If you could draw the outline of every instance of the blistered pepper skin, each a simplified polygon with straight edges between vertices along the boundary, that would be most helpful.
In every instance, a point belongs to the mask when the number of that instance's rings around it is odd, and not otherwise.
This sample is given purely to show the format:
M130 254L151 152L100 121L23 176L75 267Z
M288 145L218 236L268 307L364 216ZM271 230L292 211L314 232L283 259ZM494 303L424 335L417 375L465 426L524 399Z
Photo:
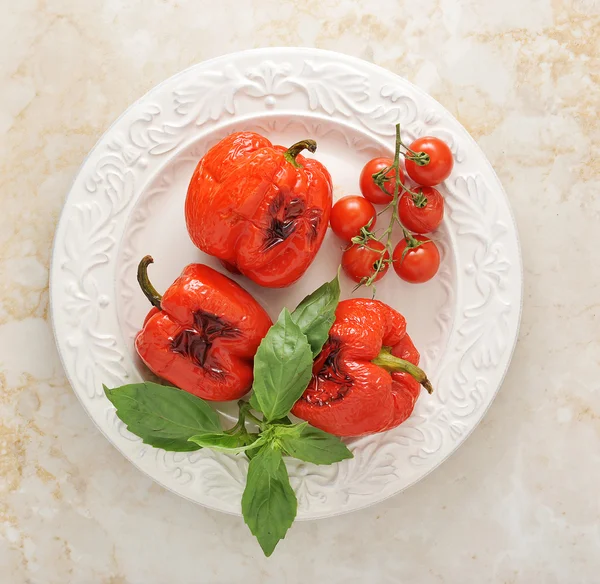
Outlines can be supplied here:
M250 390L253 377L253 358L259 345L272 323L269 316L253 297L234 281L206 265L193 264L186 267L179 278L169 287L160 300L160 309L152 308L135 340L135 347L142 360L155 374L180 388L206 400L223 401L238 399Z
M262 286L276 288L288 286L300 278L310 265L321 245L327 229L332 201L332 184L330 175L321 163L298 154L291 161L284 146L274 146L264 137L252 132L238 132L230 135L209 150L199 163L189 185L185 207L186 224L193 243L201 250L220 259L229 270L244 275Z
M388 350L394 356L418 366L419 354L406 331L406 321L400 313L380 301L360 298L340 301L336 313L336 319L330 331L329 338L315 362L311 382L301 398L291 411L294 415L327 432L344 437L360 436L388 430L399 425L411 415L420 392L420 384L410 374L403 372L391 372L372 362L384 351Z

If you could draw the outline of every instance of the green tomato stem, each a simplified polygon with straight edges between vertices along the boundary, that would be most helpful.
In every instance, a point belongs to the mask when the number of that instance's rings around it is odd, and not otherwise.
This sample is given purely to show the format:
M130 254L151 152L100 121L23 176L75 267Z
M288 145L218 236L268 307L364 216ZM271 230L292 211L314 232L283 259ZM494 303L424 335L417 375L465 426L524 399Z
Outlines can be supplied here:
M386 252L392 257L393 251L392 241L394 224L399 224L402 229L408 248L418 246L419 243L402 224L398 211L399 200L402 192L406 191L415 198L420 194L412 190L400 180L400 156L402 147L412 155L408 158L418 157L422 154L428 157L427 153L418 153L411 150L402 143L400 128L400 124L395 125L395 152L392 164L372 175L375 184L389 197L390 193L386 189L386 182L394 179L394 190L391 201L380 214L391 208L392 213L389 225L378 238L370 232L366 233L361 232L361 236L352 241L357 244L367 246L369 238L384 243L384 247L380 252L380 257L375 263L374 272L355 287L353 292L364 285L368 287L373 286L378 275L387 264L384 260ZM390 171L394 171L394 178L386 177Z
M417 152L410 151L411 155L407 156L405 154L405 158L412 161L419 166L427 166L430 162L430 155L425 152L421 151Z
M416 247L421 243L400 223L401 226L403 231L404 237L407 243L407 249Z
M416 192L412 194L412 199L414 203L417 208L423 208L427 206L428 200L421 190L420 192Z
M376 264L374 273L365 281L365 285L369 286L374 283L378 275L384 268L386 263L383 261L387 252L391 257L393 251L392 244L393 228L396 222L400 223L400 219L398 213L398 205L401 189L405 188L400 179L400 158L402 142L401 139L400 124L396 124L395 131L395 151L392 165L380 171L373 176L375 182L383 192L389 195L385 188L385 183L382 179L393 169L394 173L394 192L392 196L392 200L388 206L392 209L392 214L390 222L387 228L378 240L385 238L384 248L380 251L380 257Z

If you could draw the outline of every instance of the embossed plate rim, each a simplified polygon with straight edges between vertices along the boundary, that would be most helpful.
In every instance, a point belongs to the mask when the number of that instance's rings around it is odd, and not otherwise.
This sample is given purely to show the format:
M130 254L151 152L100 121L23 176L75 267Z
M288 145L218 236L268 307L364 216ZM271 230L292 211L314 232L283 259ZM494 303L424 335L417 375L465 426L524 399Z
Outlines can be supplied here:
M310 101L302 107L296 103L294 107L299 112L321 116L327 115L337 120L352 123L354 120L353 116L339 112L325 101L321 105L317 90L316 102L314 103L309 85L319 77L319 67L322 80L319 82L324 86L332 66L335 71L331 75L337 84L345 82L339 76L336 77L335 68L337 67L339 71L353 69L359 88L350 87L350 95L347 102L344 98L337 104L335 103L335 90L329 89L331 95L325 96L343 109L353 108L350 102L355 97L356 104L362 104L354 109L357 113L366 104L369 108L372 102L376 104L384 99L384 89L388 84L400 92L396 98L393 91L385 96L389 102L387 109L381 104L382 112L377 105L374 106L373 110L363 111L360 115L375 116L381 114L377 121L381 124L381 116L384 117L387 131L388 114L392 114L392 117L403 115L399 104L397 107L395 103L406 98L407 101L412 101L415 108L415 124L422 122L427 123L426 116L432 114L434 117L439 114L440 130L448 131L453 140L456 139L455 145L458 149L461 145L461 140L467 140L466 152L474 152L478 160L477 173L458 175L451 189L449 186L450 200L452 203L451 215L457 214L459 216L469 212L464 206L480 206L483 213L486 209L486 204L491 202L498 206L497 210L507 224L499 220L491 224L492 228L500 227L500 235L489 238L490 245L498 243L500 237L505 235L501 229L506 229L512 239L510 256L512 263L508 262L508 268L500 250L496 246L493 250L486 244L485 257L476 259L479 248L474 245L473 262L466 267L473 270L470 273L477 280L477 286L489 284L495 278L499 280L498 289L501 288L501 279L505 271L512 269L511 288L513 306L512 311L506 318L511 320L508 334L512 339L506 338L504 346L500 349L494 344L493 334L492 339L487 339L487 344L478 352L479 346L476 341L466 349L469 351L475 347L474 359L480 360L484 367L497 358L501 370L494 373L499 380L485 393L485 378L483 378L484 388L477 387L478 379L468 396L477 402L479 400L479 405L469 415L474 415L468 426L459 419L443 421L448 424L443 428L454 441L450 448L443 444L445 450L429 467L420 469L423 471L416 474L415 480L402 482L403 478L391 473L395 481L372 487L372 492L353 492L356 482L351 482L346 494L346 501L342 502L339 496L336 498L332 492L333 503L321 503L318 498L313 497L312 507L308 495L305 503L300 501L299 519L326 517L365 507L385 499L420 480L440 464L465 441L490 406L506 374L517 339L518 327L522 308L522 263L516 227L509 203L497 176L488 161L467 131L439 104L424 92L412 84L381 67L347 56L329 51L304 48L296 49L294 48L257 49L224 56L191 67L166 80L151 90L131 106L112 124L86 158L74 180L57 228L57 237L54 239L52 266L51 268L50 302L53 327L59 351L67 376L80 400L98 427L105 435L131 462L148 474L162 485L178 494L201 504L226 512L239 514L236 504L219 498L198 495L198 492L186 490L169 477L188 472L185 470L187 464L189 469L198 464L200 457L204 463L214 463L216 466L225 468L229 465L237 467L230 472L232 481L236 481L232 473L243 474L244 467L225 457L213 456L212 454L202 453L193 462L191 456L188 462L183 461L183 457L171 457L169 461L162 451L153 451L155 457L155 465L151 469L148 465L149 447L135 450L138 453L134 455L131 436L126 438L121 433L115 434L115 428L107 428L107 417L111 414L110 408L98 406L98 401L93 408L90 403L91 397L86 398L86 388L76 380L77 375L74 369L83 366L76 360L69 364L65 355L70 346L73 349L77 347L78 331L68 338L60 334L59 329L64 328L58 312L61 307L57 299L66 296L58 287L68 281L65 277L63 283L61 278L61 263L67 265L73 258L65 256L62 263L58 251L59 236L63 235L63 244L69 208L73 206L75 186L84 182L84 170L95 158L99 158L101 147L106 147L112 135L116 135L122 119L138 115L137 121L142 113L143 104L150 101L151 96L158 99L167 87L173 88L169 95L176 102L173 97L178 83L187 77L192 77L196 71L201 78L202 74L210 74L212 70L214 75L225 75L221 72L227 68L227 63L246 64L243 72L241 69L235 71L242 76L244 84L234 90L229 106L233 111L228 110L228 105L220 112L225 115L221 121L218 115L213 118L213 106L211 103L206 123L215 127L209 130L203 127L202 131L218 130L221 124L228 124L232 117L226 113L233 114L236 108L234 101L240 88L246 88L246 97L252 102L252 108L258 108L266 116L278 112L264 108L275 107L275 95L283 100L290 97L290 78L292 84L304 79L304 86L300 83L306 94L301 94ZM423 429L416 420L411 420L414 427L408 424L393 436L391 432L364 440L359 441L361 451L369 461L371 454L394 458L395 447L404 448L402 441L414 442L414 432L411 438L411 432L427 429L425 422L437 416L437 422L441 422L443 416L447 415L443 402L433 415L424 418ZM99 177L99 168L93 169L88 180L92 180L92 186L99 185L104 180L104 192L108 197L117 197L117 202L124 206L116 214L123 212L128 206L134 206L130 203L139 196L139 192L131 194L131 199L128 202L125 194L124 202L118 200L119 193L114 192L114 176L109 179L108 176ZM136 165L140 155L134 148L125 149L131 145L115 143L114 149L122 148L115 157L127 170L123 171L123 193L131 186L126 184L130 163ZM100 286L104 285L104 290L94 290L92 295L83 290L84 286L83 278L78 282L72 282L74 286L81 285L82 298L76 297L79 290L72 290L74 300L85 302L93 299L106 308L110 300L110 285L108 290L105 282L100 282ZM95 335L91 340L100 347L96 350L106 352L115 351L111 338L99 331L88 331ZM169 139L168 125L162 117L162 129L148 126L146 139L151 140L150 129L160 134L161 131L166 140ZM424 444L420 447L417 443L414 450L417 460L422 456L425 461L429 455L426 451L427 437L423 434ZM372 136L380 137L384 133L366 130L364 121L357 122L354 125L357 130ZM375 96L371 93L371 80L374 78L381 78L380 94ZM476 313L478 308L486 309L491 296L480 306L465 307L465 325L468 325L467 312L470 310ZM260 83L253 81L257 78L251 75L250 63L257 69L251 69L254 74L263 72L264 93L260 93L263 89ZM296 481L299 488L308 483L308 479L303 482L302 474L297 475L295 466L291 478ZM343 476L344 471L353 479L352 467L343 467L341 464L336 472ZM290 65L286 60L298 63L298 72L288 72L285 66ZM319 473L309 473L326 480L327 476L332 480L332 475L321 471L319 466ZM465 337L473 334L473 329L478 336L478 329L467 326L464 330ZM148 124L152 124L155 116L148 110L143 113L150 118L144 118ZM139 182L138 191L141 191L142 185L146 185L149 179L147 175ZM288 83L287 88L277 93L278 83ZM85 319L72 329L81 328L86 325ZM92 214L94 203L89 203L87 210ZM504 324L505 312L499 313L499 318L503 319L501 325ZM265 98L264 104L258 105L257 98ZM467 232L467 234L482 237L482 233ZM306 79L302 78L306 68L310 64ZM368 91L363 87L366 78L369 82ZM493 274L486 271L492 261ZM151 144L148 147L148 154L157 146ZM464 389L463 386L467 381L460 381L458 389ZM117 362L110 365L121 367L125 371L125 367ZM159 473L158 464L164 464L165 468ZM283 75L283 80L275 81L278 75ZM222 69L215 67L225 62L225 66ZM396 469L391 462L386 468ZM81 310L75 302L73 310ZM487 331L485 329L478 338L482 338ZM84 378L90 374L84 368ZM120 245L115 245L115 251L118 253ZM442 432L441 426L432 429ZM85 245L85 237L78 242ZM310 73L317 75L311 81ZM270 63L275 68L269 71ZM459 230L460 221L457 221L457 230ZM509 311L511 305L510 302L506 305ZM138 170L139 175L144 175L144 172ZM442 442L435 452L442 448ZM109 157L117 150L109 152ZM82 214L85 206L81 204ZM83 222L86 219L84 215L81 216ZM195 478L190 474L192 483ZM165 160L161 160L160 164L165 164ZM459 188L459 179L463 179ZM136 121L131 122L132 128ZM419 108L422 120L419 118ZM238 112L243 117L246 114ZM458 138L452 132L457 132ZM90 270L98 264L93 264ZM238 495L234 493L233 500ZM170 147L176 149L178 145ZM88 201L95 201L88 197ZM116 292L113 285L112 292ZM455 387L447 390L451 392ZM288 103L286 111L290 108ZM455 321L453 326L458 326ZM327 71L328 66L330 69L329 73ZM396 437L397 441L391 438ZM185 138L180 139L185 142Z

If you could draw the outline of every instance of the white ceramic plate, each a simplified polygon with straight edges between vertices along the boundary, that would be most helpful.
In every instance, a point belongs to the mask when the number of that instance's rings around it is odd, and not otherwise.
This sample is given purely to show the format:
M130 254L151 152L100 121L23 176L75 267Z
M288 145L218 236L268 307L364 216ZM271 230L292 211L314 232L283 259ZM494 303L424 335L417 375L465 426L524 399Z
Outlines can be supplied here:
M311 49L274 48L242 52L199 64L165 81L129 108L103 136L83 164L67 198L56 234L51 273L51 304L56 339L67 375L81 402L102 432L126 457L163 486L191 500L221 511L239 514L247 464L244 455L230 456L205 450L183 455L150 448L126 430L102 391L102 382L113 387L149 376L136 357L132 341L150 307L136 285L135 268L142 255L151 254L155 260L150 273L157 290L164 290L188 263L200 261L221 269L217 262L198 251L187 238L183 208L187 185L197 161L211 146L232 131L254 130L285 146L310 136L318 141L316 157L327 166L333 177L335 198L357 192L360 167L373 156L393 153L394 123L401 122L405 142L422 135L440 136L451 146L456 162L452 175L441 188L446 200L446 218L435 236L444 254L439 274L426 285L404 284L392 272L378 285L378 297L403 313L436 391L432 397L423 392L411 418L395 430L349 442L355 458L336 465L321 467L290 460L290 479L299 499L299 519L324 517L365 507L401 491L435 468L462 443L483 416L499 388L511 358L520 319L522 284L520 253L515 225L501 184L483 153L461 125L435 100L400 77L371 64L339 54ZM329 232L315 262L297 285L285 290L265 290L242 278L237 278L275 317L284 305L293 308L303 297L333 275L340 260L340 242ZM230 404L216 404L226 417L233 414ZM343 296L349 296L353 285L344 279Z

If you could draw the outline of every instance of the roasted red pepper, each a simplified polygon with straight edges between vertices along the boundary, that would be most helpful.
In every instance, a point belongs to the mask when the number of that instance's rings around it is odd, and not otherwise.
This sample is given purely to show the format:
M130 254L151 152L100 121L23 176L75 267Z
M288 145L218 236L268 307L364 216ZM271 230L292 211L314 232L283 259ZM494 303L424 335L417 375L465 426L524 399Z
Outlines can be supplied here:
M330 331L329 338L315 362L311 382L299 401L295 405L291 413L325 431L340 436L359 436L388 430L400 424L410 416L420 392L420 383L431 393L432 388L424 372L418 367L419 355L406 331L406 321L400 313L380 301L360 298L345 300L339 303L336 313L336 319Z
M209 150L199 163L189 185L185 207L187 228L194 244L203 251L220 259L227 269L244 275L263 286L276 288L290 285L304 274L320 247L327 229L332 201L332 184L330 175L323 165L316 160L303 157L300 153L304 148L314 153L317 144L311 140L303 140L286 149L281 146L273 146L270 141L258 134L249 131L231 134Z
M143 291L154 307L147 316L142 329L136 337L135 344L139 356L154 373L182 389L207 400L223 401L241 398L250 389L253 377L253 358L262 339L272 324L270 317L252 296L232 280L203 264L189 264L161 298L149 281L146 268L154 260L148 255L140 263L138 269L138 280Z

